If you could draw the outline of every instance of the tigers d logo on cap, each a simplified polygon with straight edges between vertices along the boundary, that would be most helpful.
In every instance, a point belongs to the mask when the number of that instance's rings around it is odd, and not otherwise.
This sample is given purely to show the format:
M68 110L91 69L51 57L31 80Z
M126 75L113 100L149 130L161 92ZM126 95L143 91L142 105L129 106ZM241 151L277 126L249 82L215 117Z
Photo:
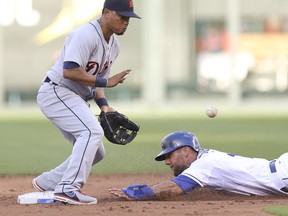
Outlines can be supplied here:
M135 12L134 14L134 5L132 0L105 0L103 9L104 8L106 8L110 10L114 11L118 14L125 17L131 17L141 19Z

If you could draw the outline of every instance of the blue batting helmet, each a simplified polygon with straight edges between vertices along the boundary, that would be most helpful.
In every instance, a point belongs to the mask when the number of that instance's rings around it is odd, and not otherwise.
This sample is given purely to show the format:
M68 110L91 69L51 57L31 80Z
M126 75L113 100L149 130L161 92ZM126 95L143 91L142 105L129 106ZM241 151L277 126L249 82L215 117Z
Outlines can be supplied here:
M172 152L173 151L185 146L191 147L191 148L197 152L199 152L199 151L201 148L196 136L193 133L185 131L179 131L167 135L167 136L162 139L161 144L162 151L156 156L155 160L157 161L161 161L165 160L165 155Z

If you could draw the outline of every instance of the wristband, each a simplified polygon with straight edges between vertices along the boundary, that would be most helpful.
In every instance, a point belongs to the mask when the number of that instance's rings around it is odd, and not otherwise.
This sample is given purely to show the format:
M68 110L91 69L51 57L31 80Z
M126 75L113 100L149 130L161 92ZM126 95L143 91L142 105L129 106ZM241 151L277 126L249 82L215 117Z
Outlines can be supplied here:
M127 188L123 188L122 190L127 196L136 200L150 199L154 197L155 195L152 189L152 188L147 185L143 184L132 184Z
M96 77L95 86L96 87L106 87L107 86L108 80L104 78L100 77Z
M108 102L107 102L106 98L101 98L97 100L96 99L96 103L100 109L102 106L108 106Z

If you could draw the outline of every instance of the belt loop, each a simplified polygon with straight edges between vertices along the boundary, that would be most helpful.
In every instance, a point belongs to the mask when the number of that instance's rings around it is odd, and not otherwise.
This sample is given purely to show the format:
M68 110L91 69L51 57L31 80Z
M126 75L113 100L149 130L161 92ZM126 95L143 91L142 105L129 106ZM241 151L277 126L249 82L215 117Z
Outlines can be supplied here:
M271 174L272 173L276 173L277 171L275 164L276 160L272 160L271 162L270 160L269 166Z

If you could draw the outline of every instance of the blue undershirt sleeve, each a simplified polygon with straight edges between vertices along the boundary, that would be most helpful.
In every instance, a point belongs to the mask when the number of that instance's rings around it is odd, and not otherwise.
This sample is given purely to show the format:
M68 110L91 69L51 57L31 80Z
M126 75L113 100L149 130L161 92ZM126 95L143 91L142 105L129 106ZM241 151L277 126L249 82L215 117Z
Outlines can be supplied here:
M80 66L78 63L70 61L66 61L65 63L64 61L63 69L70 69L79 68Z
M178 176L170 180L174 182L182 189L183 193L186 193L200 186L197 182L190 178L184 175L178 175Z

